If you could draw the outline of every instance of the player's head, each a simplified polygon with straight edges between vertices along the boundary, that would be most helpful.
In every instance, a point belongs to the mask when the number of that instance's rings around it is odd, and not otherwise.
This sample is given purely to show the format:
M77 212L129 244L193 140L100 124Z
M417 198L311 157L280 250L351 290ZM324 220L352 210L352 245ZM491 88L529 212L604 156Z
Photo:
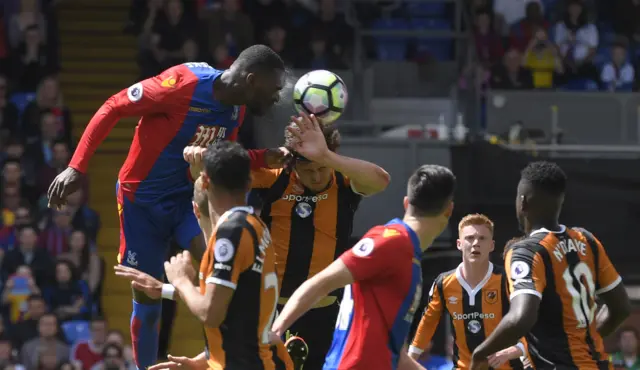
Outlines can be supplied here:
M313 191L319 192L324 190L329 184L333 175L333 169L316 162L313 162L300 155L293 150L295 140L298 140L287 130L285 130L285 147L289 148L293 155L287 167L293 170L300 182L307 188ZM340 145L341 136L336 128L330 125L322 125L322 130L329 150L336 152ZM295 123L290 125L295 127Z
M545 161L531 162L522 170L520 179L517 190L517 195L515 204L518 221L520 226L526 233L530 233L532 226L542 226L541 223L553 222L557 222L562 206L566 189L567 178L563 170L555 163Z
M244 203L245 195L249 190L251 181L250 166L251 162L247 151L238 143L227 141L220 141L209 146L205 152L203 160L205 169L202 175L203 187L207 189L207 195L209 202L209 206L214 205L212 209L216 209L216 205L230 205L230 202L240 200Z
M638 342L640 339L638 332L634 327L630 326L622 327L618 332L618 338L620 351L625 355L636 355L638 351Z
M404 199L404 207L409 215L418 218L428 218L437 222L440 227L444 230L452 213L453 207L453 199L456 183L456 179L454 175L448 168L438 165L423 165L414 172L409 179L407 189L407 195Z
M280 92L284 84L285 69L284 62L277 53L267 46L263 45L254 45L242 51L230 68L231 71L238 76L236 81L243 90L244 94L245 104L251 113L258 116L263 115L279 100Z
M495 248L495 243L493 239L494 227L494 223L486 216L482 214L469 214L462 218L458 226L458 232L457 247L462 253L463 260L472 262L487 261L490 254Z
M206 240L208 240L210 236L212 227L211 220L209 213L208 198L206 189L204 185L204 180L201 175L194 184L194 188L193 205L194 213L198 221L198 223L205 234Z

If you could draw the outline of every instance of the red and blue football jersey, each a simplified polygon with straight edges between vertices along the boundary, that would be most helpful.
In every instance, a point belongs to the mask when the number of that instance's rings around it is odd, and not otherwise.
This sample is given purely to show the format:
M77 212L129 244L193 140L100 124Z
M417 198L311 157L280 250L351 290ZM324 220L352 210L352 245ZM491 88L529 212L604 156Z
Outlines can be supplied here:
M98 111L89 123L69 166L81 172L86 172L90 158L121 117L141 116L126 160L120 171L118 178L121 190L128 199L139 204L154 204L160 200L177 195L190 196L193 189L187 163L183 159L183 149L189 145L206 146L220 140L235 140L245 112L244 106L227 106L214 99L213 83L224 71L216 69L205 63L185 63L168 69L159 75L135 84L111 97Z
M395 370L403 347L406 341L415 312L419 306L422 290L422 275L420 262L422 253L419 240L415 232L399 219L394 219L385 225L372 228L355 246L340 257L352 274L355 282L345 288L331 348L325 359L324 370Z

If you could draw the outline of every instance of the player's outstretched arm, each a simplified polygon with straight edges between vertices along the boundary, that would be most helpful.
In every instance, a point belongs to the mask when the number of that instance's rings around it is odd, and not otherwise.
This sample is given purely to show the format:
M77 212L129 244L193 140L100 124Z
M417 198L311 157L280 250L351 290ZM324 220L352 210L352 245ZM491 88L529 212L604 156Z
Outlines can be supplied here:
M619 326L623 323L630 314L631 310L631 306L627 292L623 284L620 283L612 289L606 292L598 294L598 297L604 301L605 305L600 311L597 317L597 331L604 337L608 336L616 331Z
M364 195L371 195L383 191L388 185L390 181L390 175L381 167L373 163L366 161L341 155L328 149L326 141L322 131L321 125L318 120L314 115L309 116L303 112L300 117L294 117L292 118L298 129L290 126L286 129L297 139L293 149L306 158L312 161L320 163L341 173L350 179L354 191Z
M353 276L342 260L338 259L319 273L301 285L293 294L284 307L272 326L272 330L277 336L281 337L291 326L294 322L313 307L321 298L325 297L331 292L350 284L354 281Z

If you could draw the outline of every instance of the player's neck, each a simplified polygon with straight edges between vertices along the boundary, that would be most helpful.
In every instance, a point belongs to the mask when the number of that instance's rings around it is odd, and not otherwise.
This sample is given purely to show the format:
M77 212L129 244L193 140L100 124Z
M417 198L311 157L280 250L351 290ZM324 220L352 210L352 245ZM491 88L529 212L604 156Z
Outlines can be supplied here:
M212 201L212 199L209 200L210 214L212 225L217 225L218 221L223 214L233 208L238 207L246 207L246 200L244 196L240 197L225 197L225 199L219 199Z
M432 244L436 237L440 235L442 231L441 228L433 223L433 224L412 216L404 215L403 222L409 226L417 235L419 239L420 243L420 247L424 252Z
M483 261L477 261L473 262L469 261L463 259L461 271L464 280L468 283L471 288L475 288L485 277L489 268L489 260Z
M557 218L553 217L552 218L535 220L535 222L531 221L530 220L528 230L524 230L528 236L532 231L541 229L542 228L549 230L554 231L560 230L560 225Z
M232 105L242 105L245 103L244 98L234 87L235 86L233 73L231 70L227 70L222 73L222 75L214 81L213 88L213 92L214 98L222 103L222 104L231 106Z

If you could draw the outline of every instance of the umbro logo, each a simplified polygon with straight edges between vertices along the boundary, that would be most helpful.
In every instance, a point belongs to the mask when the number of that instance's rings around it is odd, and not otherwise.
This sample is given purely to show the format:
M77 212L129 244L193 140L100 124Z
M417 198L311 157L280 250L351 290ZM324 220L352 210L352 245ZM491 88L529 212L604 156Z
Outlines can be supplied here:
M450 304L456 304L458 302L458 298L454 296L450 296L449 298L448 296L448 300Z

